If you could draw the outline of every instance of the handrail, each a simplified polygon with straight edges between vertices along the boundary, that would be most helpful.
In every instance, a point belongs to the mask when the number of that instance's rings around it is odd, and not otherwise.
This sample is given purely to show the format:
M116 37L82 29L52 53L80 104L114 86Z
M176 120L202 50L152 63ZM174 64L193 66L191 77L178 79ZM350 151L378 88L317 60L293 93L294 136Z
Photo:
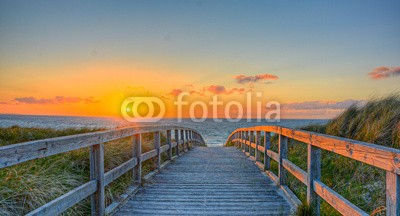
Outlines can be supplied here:
M90 181L57 198L27 214L28 215L58 215L87 197L91 195L91 201L92 215L104 215L106 211L105 200L105 186L112 182L128 171L133 169L133 177L135 185L140 185L142 177L141 171L142 163L151 158L156 158L157 164L157 170L161 170L161 153L168 152L168 159L172 160L174 147L177 156L188 150L193 146L204 146L205 142L199 132L191 128L174 126L149 126L147 127L130 127L68 136L45 139L10 145L0 147L0 169L32 160L46 157L88 147L90 147ZM111 170L104 174L104 143L115 140L121 139L133 136L133 141L132 158ZM141 135L144 133L154 133L154 139L155 149L142 153L142 146ZM166 141L165 145L161 145L160 140L160 132L166 131ZM171 131L174 131L175 142L172 142L172 135Z
M349 139L306 131L276 126L253 126L255 127L239 128L230 134L225 144L225 147L229 142L233 142L236 147L241 148L244 153L253 159L260 168L264 170L269 177L278 185L296 206L301 202L287 186L287 171L307 186L307 203L312 207L314 215L320 215L320 198L322 198L338 211L344 215L369 215L336 192L321 182L321 149L325 150L368 164L386 171L386 207L387 215L400 215L400 150L383 146ZM307 172L303 170L290 161L287 156L288 150L288 139L296 140L308 145ZM271 140L271 133L279 135L278 148L279 152L277 153L270 150ZM278 162L278 177L270 170L270 158ZM260 161L260 152L264 153L264 165ZM261 133L263 133L264 140L261 142ZM254 148L254 158L251 154Z

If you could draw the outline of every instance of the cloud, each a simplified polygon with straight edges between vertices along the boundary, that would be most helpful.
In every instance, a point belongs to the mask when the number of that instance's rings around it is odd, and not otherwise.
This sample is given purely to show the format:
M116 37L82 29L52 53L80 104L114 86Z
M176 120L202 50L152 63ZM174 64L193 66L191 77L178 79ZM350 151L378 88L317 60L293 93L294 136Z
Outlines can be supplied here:
M227 92L225 91L227 91L225 87L220 85L211 85L207 87L206 88L207 91L212 93L215 94L223 94Z
M57 96L53 98L43 98L27 97L15 98L14 101L18 103L31 104L64 104L83 103L88 104L93 103L97 103L101 101L97 100L96 100L92 97L83 98L79 97L71 97Z
M213 94L220 94L229 95L234 93L243 94L246 90L243 88L234 88L227 90L224 86L218 85L211 85L205 88L207 91Z
M381 66L374 69L369 73L368 74L371 78L375 80L380 79L388 78L394 76L400 75L400 67L391 67Z
M237 93L238 94L242 94L246 92L246 88L236 88L228 89L224 86L220 85L212 85L208 86L204 86L199 90L188 90L177 88L178 89L173 89L169 92L162 96L164 99L168 99L172 97L176 97L182 93L184 92L188 92L190 94L188 95L201 96L203 97L206 96L207 92L210 93L218 95L229 95Z
M184 91L181 89L172 89L174 90L170 90L172 91L166 94L166 95L176 97Z
M264 80L264 81L268 81L275 80L279 79L279 77L275 75L269 74L260 74L253 76L248 76L241 74L242 75L238 75L234 76L235 81L240 84L252 83L256 83L256 82Z
M350 100L338 101L339 102L331 101L312 101L300 102L292 103L282 104L281 109L288 110L342 110L354 105L362 106L367 102L363 100L358 100L348 99Z
M235 93L242 94L246 91L244 88L233 88L225 93L227 94L229 94L227 95Z

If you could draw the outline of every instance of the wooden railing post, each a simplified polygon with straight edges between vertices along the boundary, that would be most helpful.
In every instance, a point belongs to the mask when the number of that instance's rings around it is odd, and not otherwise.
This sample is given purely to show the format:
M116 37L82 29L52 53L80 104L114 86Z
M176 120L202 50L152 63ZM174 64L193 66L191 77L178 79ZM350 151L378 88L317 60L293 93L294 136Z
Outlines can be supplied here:
M260 152L258 150L258 146L260 145L261 141L261 131L256 131L256 145L255 154L255 158L256 162L259 162L260 160Z
M185 141L184 130L180 130L180 137L182 141L182 151L185 152L186 151L185 146Z
M178 157L180 153L179 144L180 140L179 139L179 130L175 130L174 132L175 140L176 144L177 142L176 149L176 154Z
M185 130L186 140L186 147L189 151L190 149L189 134L189 131L187 130Z
M101 143L100 144L94 145L90 147L90 179L93 180L97 180L97 190L91 196L91 213L92 215L101 216L105 214L105 200L104 177L104 145L105 144Z
M400 215L400 176L397 174L390 171L386 171L386 215Z
M320 199L319 197L314 190L314 183L313 185L314 180L320 180L321 176L321 149L318 148L309 144L308 145L308 164L307 168L308 172L307 185L307 202L310 206L313 212L313 215L320 215Z
M240 142L239 143L240 137L240 132L236 132L236 141L237 139L236 144L236 148L239 148Z
M245 149L245 153L247 153L249 148L249 146L247 144L249 136L249 132L247 131L245 131L245 143L246 141Z
M245 144L243 143L244 139L244 131L240 131L241 146L241 150L244 151L245 149Z
M159 171L161 163L161 159L160 142L160 132L158 131L156 132L154 132L154 146L157 152L157 160L156 167Z
M278 174L279 180L278 185L285 185L287 182L287 172L284 167L283 164L282 160L287 158L287 153L288 147L287 149L288 143L288 138L280 134L279 135L279 169Z
M254 131L249 131L249 156L252 156L252 151L253 151L252 147L251 143L252 144L254 137Z
M189 143L190 147L193 147L193 141L192 132L193 131L189 130L189 135L190 145Z
M167 130L166 134L167 132L167 135L166 140L167 144L169 147L168 152L168 156L169 160L172 160L172 154L173 156L172 152L173 154L172 147L171 132L171 130Z
M268 155L268 150L270 149L271 141L271 136L270 132L268 132L264 131L264 171L269 170L270 170L270 157Z
M232 142L233 142L233 146L236 147L237 147L237 140L236 140L237 136L237 132L235 132L232 137L231 143ZM235 141L233 141L234 139Z
M141 155L142 150L141 145L141 134L135 134L133 137L133 157L136 157L137 159L137 164L134 168L133 173L133 183L139 185L141 184L141 172L142 168Z

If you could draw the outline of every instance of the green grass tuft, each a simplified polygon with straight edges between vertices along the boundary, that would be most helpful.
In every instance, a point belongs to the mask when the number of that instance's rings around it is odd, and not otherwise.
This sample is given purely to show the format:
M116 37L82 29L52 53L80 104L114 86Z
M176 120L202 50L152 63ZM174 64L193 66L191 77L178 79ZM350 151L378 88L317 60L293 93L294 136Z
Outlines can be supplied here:
M66 193L88 181L90 171L89 148L85 148L61 154L26 162L6 168L0 169L0 182L2 182L0 189L0 215L23 215ZM33 140L98 131L102 129L70 129L60 130L36 128L25 128L15 126L0 129L0 141L1 145L6 145ZM128 160L132 157L132 138L125 138L105 143L105 173ZM119 195L123 193L132 181L132 171L128 172L106 187L106 205L119 200ZM88 197L86 200L78 204L65 212L64 215L90 215L90 201ZM153 134L142 134L143 152L153 149ZM143 175L148 173L155 168L155 160L148 160L143 165ZM165 137L162 133L162 141L165 141Z

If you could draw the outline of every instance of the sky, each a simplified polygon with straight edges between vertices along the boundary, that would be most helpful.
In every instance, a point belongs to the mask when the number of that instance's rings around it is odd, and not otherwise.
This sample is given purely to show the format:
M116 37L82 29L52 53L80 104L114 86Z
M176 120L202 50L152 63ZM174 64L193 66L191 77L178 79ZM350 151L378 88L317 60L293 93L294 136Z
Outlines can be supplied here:
M190 103L184 106L185 117L189 114L191 102L201 101L209 104L213 96L218 96L223 103L216 111L221 118L226 112L223 106L232 101L239 101L246 110L254 110L256 106L247 106L248 94L262 94L260 102L278 101L281 105L281 118L332 118L354 103L361 104L373 97L381 97L400 90L400 1L164 1L14 1L2 0L0 4L0 114L25 114L83 116L121 116L121 105L127 97L158 97L165 103L167 111L166 117L176 117L176 108L173 103L181 92L190 92L184 99ZM194 113L201 115L201 107L197 106Z

